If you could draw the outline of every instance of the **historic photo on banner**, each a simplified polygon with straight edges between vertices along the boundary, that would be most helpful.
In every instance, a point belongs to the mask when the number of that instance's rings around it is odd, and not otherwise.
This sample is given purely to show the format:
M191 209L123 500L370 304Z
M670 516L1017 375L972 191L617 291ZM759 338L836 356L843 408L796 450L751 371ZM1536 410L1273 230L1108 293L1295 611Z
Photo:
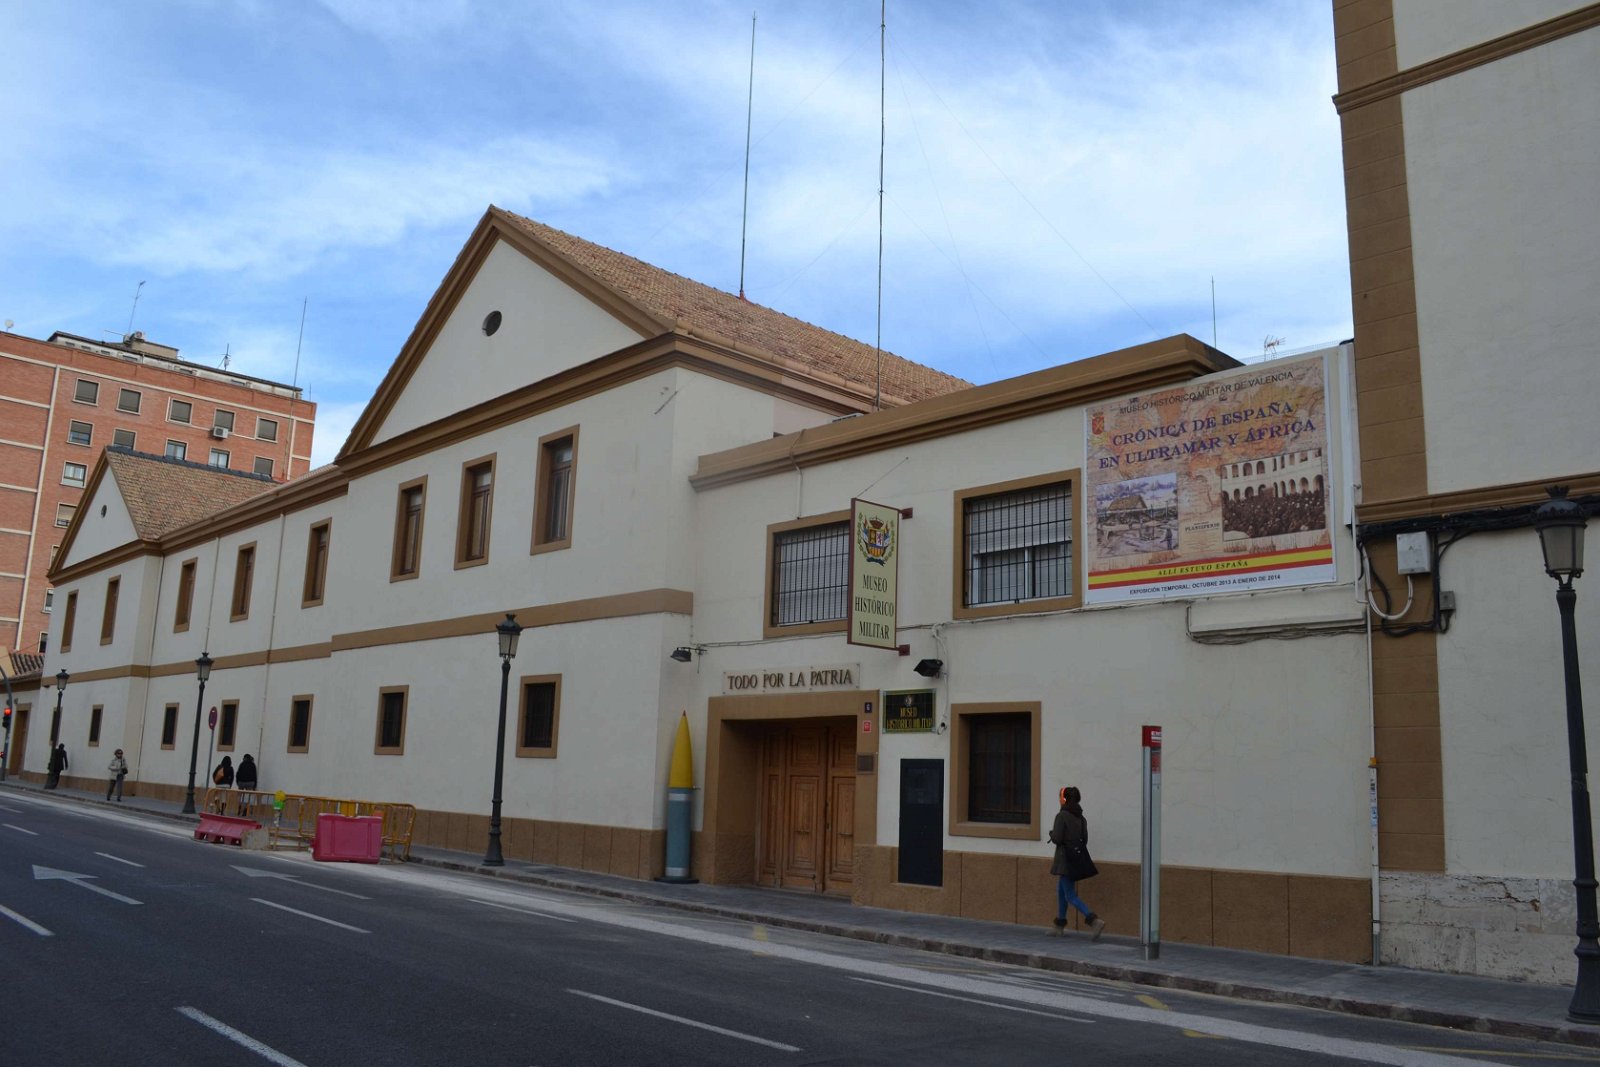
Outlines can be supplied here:
M1327 407L1324 360L1318 356L1251 366L1198 383L1115 400L1086 409L1087 506L1092 535L1087 551L1087 603L1106 603L1248 591L1331 581L1335 577L1330 525Z

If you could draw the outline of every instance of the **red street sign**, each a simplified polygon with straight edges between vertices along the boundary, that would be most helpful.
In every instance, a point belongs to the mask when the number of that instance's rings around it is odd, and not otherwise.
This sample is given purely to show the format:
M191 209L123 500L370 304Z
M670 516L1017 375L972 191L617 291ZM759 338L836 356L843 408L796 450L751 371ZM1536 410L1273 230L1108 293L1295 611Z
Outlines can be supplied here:
M1142 727L1142 747L1150 748L1159 750L1162 746L1162 727L1146 725Z
M862 721L862 733L872 733L872 722L869 718Z
M208 728L215 729L218 717L218 712L215 706L209 711L208 718Z

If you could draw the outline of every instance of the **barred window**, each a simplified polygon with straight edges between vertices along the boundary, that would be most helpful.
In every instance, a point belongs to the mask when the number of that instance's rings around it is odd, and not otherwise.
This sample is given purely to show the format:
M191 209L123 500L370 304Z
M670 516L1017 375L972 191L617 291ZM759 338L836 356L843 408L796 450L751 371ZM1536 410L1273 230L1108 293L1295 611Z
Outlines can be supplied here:
M969 759L966 818L973 822L1027 824L1031 818L1032 721L1027 711L964 717L962 724L966 732Z
M845 619L849 578L849 524L848 520L840 522L774 533L771 610L773 626L785 626Z
M1072 496L1069 482L965 499L963 516L964 604L970 606L1072 596Z

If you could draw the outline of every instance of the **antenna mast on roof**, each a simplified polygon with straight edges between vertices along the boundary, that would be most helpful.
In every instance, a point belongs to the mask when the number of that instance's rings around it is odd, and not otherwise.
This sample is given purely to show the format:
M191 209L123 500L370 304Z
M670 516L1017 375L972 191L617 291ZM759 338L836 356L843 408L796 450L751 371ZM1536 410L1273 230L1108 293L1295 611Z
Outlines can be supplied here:
M874 410L881 410L882 327L883 229L884 181L884 163L886 136L886 0L880 0L880 166L878 200L877 330L876 335L876 380Z
M751 149L751 131L753 111L753 81L756 27L756 13L752 12L752 28L749 81L747 103L747 137L744 174L744 197L742 214L739 295L740 300L745 300L745 264L748 211L749 168Z
M142 280L138 283L134 296L127 329L124 334L131 334L135 315L141 291L146 282Z
M303 298L302 316L299 329L292 382L292 387L298 387L298 368L300 360L306 314L306 309L308 305L308 297Z

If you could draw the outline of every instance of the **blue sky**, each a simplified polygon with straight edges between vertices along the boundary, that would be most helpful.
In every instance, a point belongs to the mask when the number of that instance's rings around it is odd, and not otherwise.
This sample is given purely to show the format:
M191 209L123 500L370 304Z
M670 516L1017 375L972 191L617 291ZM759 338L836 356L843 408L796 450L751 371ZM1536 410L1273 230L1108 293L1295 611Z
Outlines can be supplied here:
M492 202L725 290L737 291L752 10L757 17L746 289L749 299L871 343L876 333L879 133L879 4L875 1L525 3L485 0L17 0L0 6L0 125L8 148L0 174L0 316L29 337L59 329L97 338L126 331L136 287L146 281L132 326L190 358L285 382L293 378L302 300L309 300L298 380L320 407L315 463L332 458L484 209ZM882 342L888 350L982 383L1184 331L1210 342L1214 276L1219 347L1247 359L1271 336L1289 350L1348 338L1351 318L1330 6L1325 0L895 2L888 11Z

